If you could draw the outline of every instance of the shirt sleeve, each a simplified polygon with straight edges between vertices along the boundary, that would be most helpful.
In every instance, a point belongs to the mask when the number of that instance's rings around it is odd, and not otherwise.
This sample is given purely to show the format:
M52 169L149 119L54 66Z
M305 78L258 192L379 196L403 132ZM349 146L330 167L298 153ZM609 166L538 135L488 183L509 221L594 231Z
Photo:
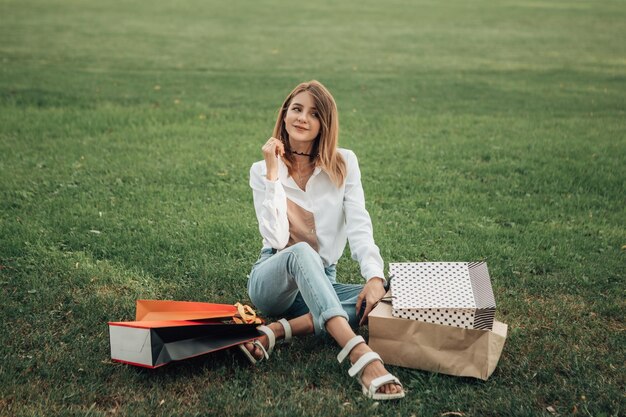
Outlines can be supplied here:
M253 197L255 210L261 235L266 242L270 244L272 248L278 249L282 249L287 245L289 237L289 226L287 214L287 208L286 195L280 180L272 181L267 180L265 173L264 160L258 163L253 164L250 170L250 185L253 191Z
M353 152L349 151L346 156L347 172L345 183L344 206L346 221L346 231L349 243L352 258L359 263L362 276L367 280L376 277L384 278L384 264L378 246L374 243L372 222L365 206L364 193L361 182L361 176L357 158Z

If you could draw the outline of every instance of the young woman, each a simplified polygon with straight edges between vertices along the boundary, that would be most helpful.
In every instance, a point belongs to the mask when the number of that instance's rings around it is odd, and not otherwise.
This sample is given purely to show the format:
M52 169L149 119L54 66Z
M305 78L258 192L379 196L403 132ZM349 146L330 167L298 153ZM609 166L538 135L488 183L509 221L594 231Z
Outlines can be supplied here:
M249 276L248 289L251 300L262 313L273 316L286 315L290 320L283 319L258 329L265 335L241 348L253 362L268 357L278 339L290 340L292 336L328 332L343 349L337 357L340 362L347 358L353 364L348 373L356 377L363 387L364 394L375 399L401 398L405 394L398 379L386 371L379 356L370 349L361 336L356 336L352 328L364 323L373 307L385 293L383 262L373 238L372 224L365 205L357 158L353 152L338 148L338 117L335 101L327 89L316 80L298 85L288 96L279 111L273 135L262 147L264 159L251 166L250 179L256 213L263 242L263 249ZM352 257L359 262L366 285L337 284L335 265L345 249L346 240L349 241Z

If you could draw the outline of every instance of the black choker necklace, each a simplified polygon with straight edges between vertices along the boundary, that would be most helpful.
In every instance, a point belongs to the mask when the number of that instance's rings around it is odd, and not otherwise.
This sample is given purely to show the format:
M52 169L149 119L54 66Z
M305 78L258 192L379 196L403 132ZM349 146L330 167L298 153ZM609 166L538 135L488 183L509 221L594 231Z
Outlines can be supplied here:
M298 155L311 157L316 156L318 155L309 154L301 152L296 152L298 151L291 150L291 153L294 154Z

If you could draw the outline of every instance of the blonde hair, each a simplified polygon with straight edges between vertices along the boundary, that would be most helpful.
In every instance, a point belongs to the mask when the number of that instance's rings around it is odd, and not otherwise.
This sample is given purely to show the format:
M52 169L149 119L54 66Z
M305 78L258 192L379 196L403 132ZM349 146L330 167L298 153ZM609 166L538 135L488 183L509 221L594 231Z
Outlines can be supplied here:
M302 83L295 87L285 100L279 110L273 133L273 137L280 139L283 143L286 151L282 158L288 169L289 175L293 174L294 157L289 144L288 135L284 121L285 115L293 98L302 92L308 92L313 97L320 121L320 132L314 141L310 159L328 174L332 182L339 188L343 183L346 175L346 163L337 150L339 129L338 122L338 114L336 104L330 92L319 81L314 80Z

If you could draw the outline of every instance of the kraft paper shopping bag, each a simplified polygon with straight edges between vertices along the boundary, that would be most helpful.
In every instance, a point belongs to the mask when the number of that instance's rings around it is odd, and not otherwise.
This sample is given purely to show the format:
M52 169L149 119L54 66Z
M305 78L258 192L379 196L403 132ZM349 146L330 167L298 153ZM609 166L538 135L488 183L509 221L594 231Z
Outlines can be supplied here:
M501 355L507 335L507 325L494 320L493 330L468 329L396 317L392 316L392 306L385 302L380 302L369 315L369 346L380 355L385 363L389 364L451 375L470 377L487 380L494 371Z

